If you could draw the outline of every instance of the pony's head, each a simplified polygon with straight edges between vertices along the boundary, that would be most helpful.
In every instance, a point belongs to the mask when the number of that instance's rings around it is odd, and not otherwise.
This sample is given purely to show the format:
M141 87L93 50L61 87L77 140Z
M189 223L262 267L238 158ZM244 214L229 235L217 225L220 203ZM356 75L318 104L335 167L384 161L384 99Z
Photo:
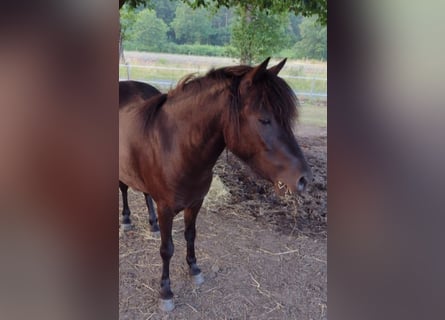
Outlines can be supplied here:
M267 69L269 58L256 67L246 67L242 75L236 78L235 85L232 86L232 100L224 132L225 141L228 149L249 165L257 173L274 184L276 192L280 195L296 192L300 193L304 191L308 183L312 178L312 174L301 149L294 135L293 130L297 116L297 109L298 101L292 89L277 75L285 64L286 59L275 66Z

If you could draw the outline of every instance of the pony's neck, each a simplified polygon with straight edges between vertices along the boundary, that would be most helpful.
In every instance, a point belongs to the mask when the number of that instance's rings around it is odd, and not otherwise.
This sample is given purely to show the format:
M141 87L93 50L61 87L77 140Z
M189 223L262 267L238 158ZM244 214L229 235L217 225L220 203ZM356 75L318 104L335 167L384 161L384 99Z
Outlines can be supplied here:
M203 171L211 170L215 164L218 158L226 146L224 138L223 127L224 122L223 118L229 103L229 93L222 84L215 83L193 93L189 90L185 89L181 96L175 97L171 100L175 99L175 106L166 106L164 109L179 122L177 134L184 136L179 140L185 140L184 145L180 146L182 152L184 156L194 159L193 163L201 167Z

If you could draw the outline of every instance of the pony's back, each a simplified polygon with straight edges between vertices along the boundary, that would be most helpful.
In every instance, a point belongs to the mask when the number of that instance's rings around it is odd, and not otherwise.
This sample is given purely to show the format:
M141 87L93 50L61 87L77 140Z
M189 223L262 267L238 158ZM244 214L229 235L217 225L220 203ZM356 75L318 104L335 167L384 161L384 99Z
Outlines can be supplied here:
M132 102L141 101L146 100L152 97L161 93L158 89L148 84L143 82L133 81L119 81L119 106L120 108Z

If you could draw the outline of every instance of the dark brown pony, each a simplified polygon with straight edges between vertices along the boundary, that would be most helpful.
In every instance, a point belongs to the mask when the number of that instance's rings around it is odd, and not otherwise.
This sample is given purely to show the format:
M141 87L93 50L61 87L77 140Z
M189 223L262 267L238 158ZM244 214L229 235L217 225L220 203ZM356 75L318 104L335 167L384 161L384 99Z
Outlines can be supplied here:
M172 292L170 286L169 267L174 248L172 237L172 225L174 216L184 209L185 235L187 246L186 260L195 283L199 284L204 281L195 256L194 246L196 218L212 181L212 169L225 147L247 164L262 177L274 183L277 193L302 192L311 178L311 172L292 131L297 114L297 100L291 88L277 75L284 65L286 60L267 70L268 58L257 67L239 66L216 69L199 78L188 77L167 94L157 94L147 100L140 101L140 93L135 99L128 98L120 105L119 118L119 178L122 183L152 196L157 205L161 239L160 253L163 261L160 295L160 308L167 311L174 309Z

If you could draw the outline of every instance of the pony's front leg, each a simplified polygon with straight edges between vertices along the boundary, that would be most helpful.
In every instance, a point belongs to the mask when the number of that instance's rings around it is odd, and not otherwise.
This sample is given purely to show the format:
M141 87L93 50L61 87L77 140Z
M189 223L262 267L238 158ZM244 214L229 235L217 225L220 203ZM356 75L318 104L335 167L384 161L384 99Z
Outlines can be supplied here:
M195 285L199 285L204 282L204 278L200 269L197 265L197 260L195 254L196 223L196 219L202 204L202 199L199 203L192 207L188 208L184 210L184 217L185 229L184 233L185 239L187 243L187 253L186 260L191 270L189 271Z
M163 265L162 268L162 276L160 284L160 297L159 306L161 310L166 311L171 311L174 309L173 294L171 290L170 283L169 270L170 264L170 260L173 255L174 251L174 247L172 237L172 228L174 213L172 210L162 207L158 207L158 219L160 227L161 239L160 253L162 260Z

